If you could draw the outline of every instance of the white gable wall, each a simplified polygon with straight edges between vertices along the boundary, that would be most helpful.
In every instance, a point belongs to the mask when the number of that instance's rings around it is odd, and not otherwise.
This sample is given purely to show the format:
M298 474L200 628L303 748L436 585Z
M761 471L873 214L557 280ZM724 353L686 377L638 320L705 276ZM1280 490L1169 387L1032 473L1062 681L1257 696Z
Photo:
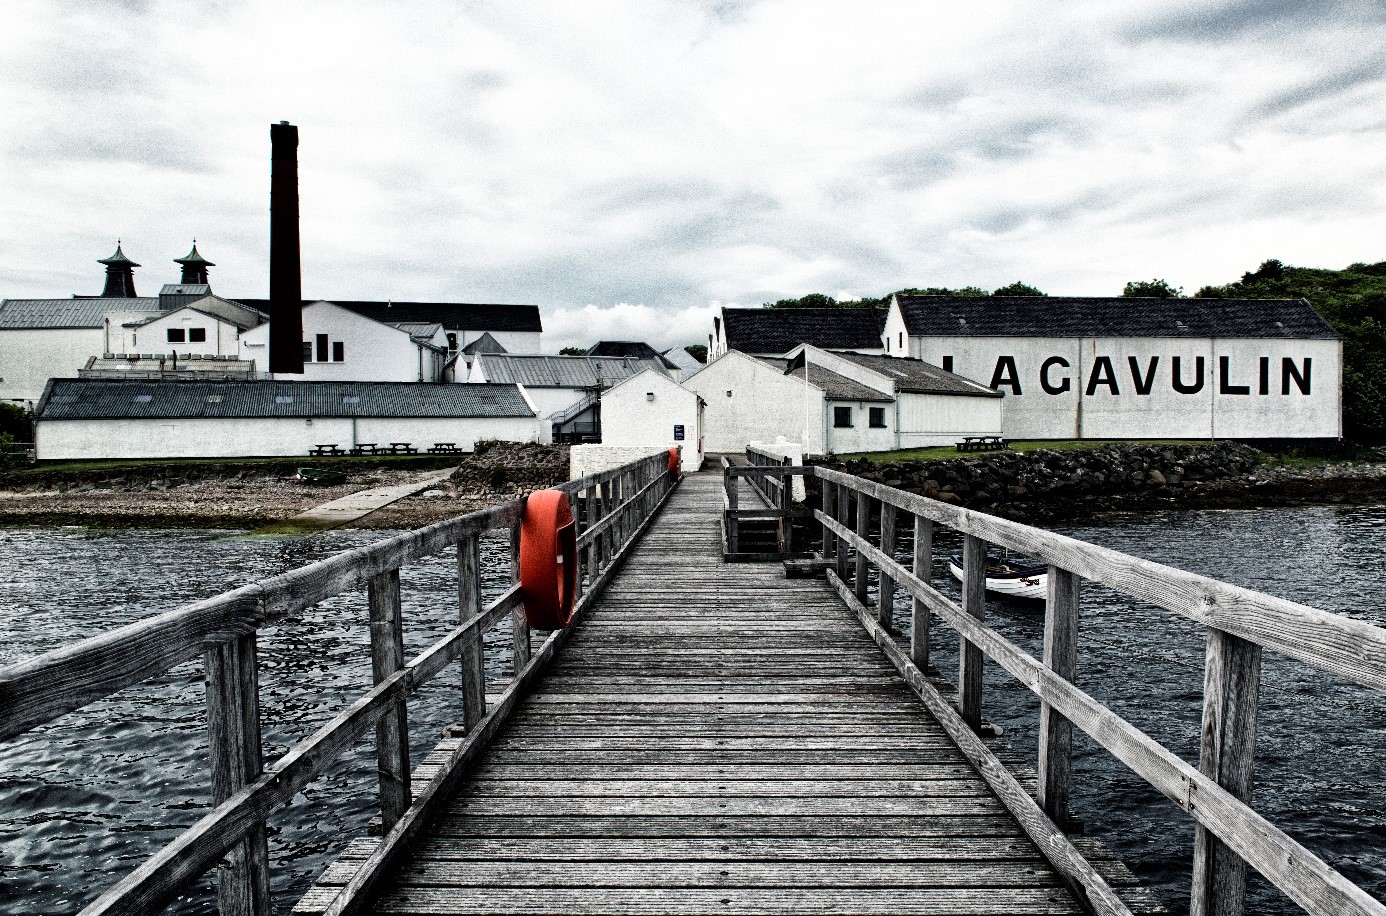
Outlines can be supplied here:
M435 382L440 380L443 356L419 345L407 333L327 302L317 302L303 308L303 340L313 347L312 361L305 361L303 375L287 374L283 378L311 381L372 381ZM255 359L258 371L268 370L268 345L270 322L242 333L240 354L242 359ZM335 343L343 344L345 358L335 362L333 352ZM326 336L326 353L320 353L318 335Z
M802 376L786 376L774 367L736 351L730 351L683 381L683 386L702 396L705 402L705 450L712 453L738 453L753 441L771 441L781 436L790 441L803 442L809 454L824 454L824 404L822 390L804 384Z
M898 395L898 447L904 449L956 444L963 436L995 436L1003 434L1003 415L1007 399L1001 398L905 392Z
M882 338L885 345L885 352L889 355L902 357L907 356L915 356L917 347L913 345L912 340L908 332L897 297L892 296L883 327Z
M703 411L698 394L680 385L661 373L648 369L602 392L602 446L646 446L654 448L683 447L681 466L685 473L699 470L703 457Z
M109 352L164 354L168 353L210 355L236 357L240 355L240 330L232 323L187 307L171 311L148 324L137 327L123 328L123 349ZM182 330L182 342L173 342L168 339L170 329ZM189 340L193 328L201 330L204 337L202 343ZM264 367L257 365L257 369L263 371Z
M91 357L107 352L106 343L107 331L103 328L80 328L76 329L26 329L0 330L0 400L31 408L38 402L49 378L74 378ZM111 331L119 342L119 325Z

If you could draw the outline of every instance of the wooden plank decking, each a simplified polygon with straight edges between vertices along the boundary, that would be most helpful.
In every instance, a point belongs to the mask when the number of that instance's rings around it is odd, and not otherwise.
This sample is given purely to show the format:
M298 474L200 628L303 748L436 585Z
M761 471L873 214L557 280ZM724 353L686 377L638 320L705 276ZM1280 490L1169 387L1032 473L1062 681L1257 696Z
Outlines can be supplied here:
M735 914L1081 913L1061 881L831 589L821 580L786 579L779 564L723 564L718 531L721 477L688 477L534 692L516 712L430 834L413 852L373 911L391 914ZM298 909L311 913L343 882L371 845L363 840L326 873ZM1112 885L1132 885L1129 871L1091 843L1085 846Z

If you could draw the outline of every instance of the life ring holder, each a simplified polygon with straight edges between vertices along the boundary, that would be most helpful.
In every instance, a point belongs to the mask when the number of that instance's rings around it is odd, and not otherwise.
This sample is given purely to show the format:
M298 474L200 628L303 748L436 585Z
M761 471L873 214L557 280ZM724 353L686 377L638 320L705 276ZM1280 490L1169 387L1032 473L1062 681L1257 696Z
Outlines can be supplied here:
M557 488L534 491L527 498L521 523L519 575L522 599L527 623L531 628L549 630L565 628L571 623L577 587L577 535L568 495Z
M681 466L680 449L676 446L668 448L668 471L672 476L677 477L681 476Z

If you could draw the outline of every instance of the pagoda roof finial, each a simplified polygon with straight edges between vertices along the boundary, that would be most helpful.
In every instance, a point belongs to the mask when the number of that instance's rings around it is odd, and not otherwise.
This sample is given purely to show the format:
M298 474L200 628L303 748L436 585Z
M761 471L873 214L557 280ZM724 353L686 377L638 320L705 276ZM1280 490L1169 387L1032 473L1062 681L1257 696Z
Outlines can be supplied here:
M210 262L201 256L196 247L196 241L194 238L191 251L188 254L181 258L174 259L175 263L183 265L199 265L207 267L216 266L214 262Z
M107 258L98 260L98 263L104 264L109 266L118 265L132 267L139 267L141 265L129 259L123 252L121 246L121 242L118 238L116 251Z

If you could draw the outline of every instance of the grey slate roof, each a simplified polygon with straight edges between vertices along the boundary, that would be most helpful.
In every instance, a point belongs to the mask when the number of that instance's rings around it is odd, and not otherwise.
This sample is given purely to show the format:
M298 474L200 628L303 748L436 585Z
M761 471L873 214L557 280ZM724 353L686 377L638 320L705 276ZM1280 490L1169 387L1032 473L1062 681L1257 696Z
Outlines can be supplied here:
M211 295L211 290L209 284L166 284L160 288L160 296L183 296L190 295L200 297Z
M784 309L762 308L741 309L723 307L722 314L724 338L728 347L749 354L783 354L804 342L825 349L882 349L881 333L885 312L879 309L833 308Z
M38 420L246 418L303 417L523 418L536 416L515 385L428 384L392 382L224 381L71 379L51 379L35 411Z
M441 329L441 325L436 322L390 322L391 326L408 333L411 337L419 340L428 341Z
M897 296L910 336L979 336L1239 338L1334 339L1338 336L1305 300L1175 299L1100 297L1005 297Z
M409 322L437 322L450 331L469 330L483 330L533 332L543 331L538 305L486 304L431 302L372 301L332 299L304 299L305 306L318 301L326 301L382 323ZM264 312L269 313L269 299L239 298L235 300Z
M823 391L827 398L835 400L846 400L884 402L889 402L893 400L891 396L842 375L817 364L810 363L808 381L810 385ZM775 368L784 374L803 379L803 361L798 359L792 362L786 358L766 357L753 357Z
M89 298L49 299L9 299L0 301L0 330L37 329L103 328L106 315L111 312L140 312L159 313L159 300L153 297L109 298L93 297Z
M894 382L896 390L900 392L944 394L989 397L1001 397L1002 393L986 386L918 359L878 355L868 355L838 351L837 356L882 374Z
M489 381L523 384L527 387L607 388L648 368L652 368L667 375L662 361L628 358L510 354L481 354L476 358L481 362L483 371Z
M502 354L509 352L489 332L485 332L478 338L465 345L462 349L463 354L474 355L479 353Z
M660 361L667 369L676 370L681 366L666 358L646 342L640 341L600 341L586 351L585 356L630 357L646 360L654 359Z

